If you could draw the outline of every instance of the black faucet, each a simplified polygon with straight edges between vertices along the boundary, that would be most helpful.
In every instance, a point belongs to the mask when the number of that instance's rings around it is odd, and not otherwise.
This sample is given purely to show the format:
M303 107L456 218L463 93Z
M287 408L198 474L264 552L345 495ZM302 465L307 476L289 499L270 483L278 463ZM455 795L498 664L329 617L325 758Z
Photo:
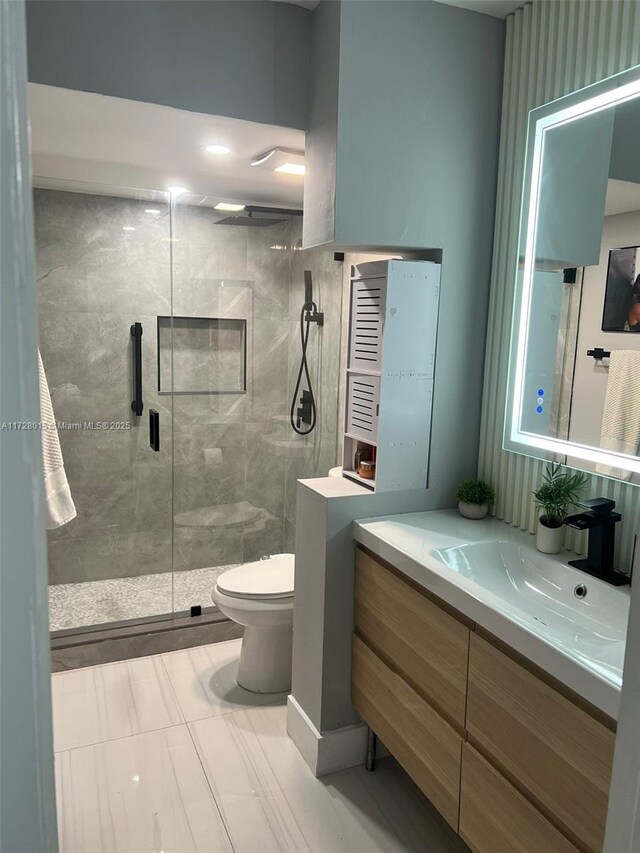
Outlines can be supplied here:
M568 561L570 565L609 583L617 586L629 583L630 579L628 575L614 570L613 564L615 540L615 524L622 519L620 513L613 512L615 501L601 497L577 502L578 506L584 507L587 511L567 517L564 522L567 526L579 530L588 530L588 550L587 559Z

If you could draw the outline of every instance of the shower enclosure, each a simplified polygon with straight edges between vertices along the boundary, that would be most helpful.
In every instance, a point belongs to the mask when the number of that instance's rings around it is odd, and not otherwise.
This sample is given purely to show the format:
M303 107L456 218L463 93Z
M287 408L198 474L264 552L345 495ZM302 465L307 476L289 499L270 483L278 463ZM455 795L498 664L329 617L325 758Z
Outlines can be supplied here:
M324 475L338 460L338 402L343 266L324 250L301 251L301 217L284 214L268 224L227 220L197 197L37 179L34 195L41 356L48 379L67 476L78 514L70 523L48 532L51 631L72 633L107 625L168 618L213 607L210 594L217 575L223 568L294 548L296 479ZM299 317L304 298L304 270L313 271L314 299L325 316L324 327L311 329L307 354L318 410L316 430L308 436L297 435L289 424L289 408L299 365Z

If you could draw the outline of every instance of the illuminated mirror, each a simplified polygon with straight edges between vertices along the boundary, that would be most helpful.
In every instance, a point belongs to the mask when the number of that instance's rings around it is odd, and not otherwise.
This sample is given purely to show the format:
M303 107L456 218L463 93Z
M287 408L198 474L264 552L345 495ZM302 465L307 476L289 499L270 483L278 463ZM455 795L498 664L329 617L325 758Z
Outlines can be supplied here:
M504 444L506 449L529 455L566 462L569 466L640 484L640 66L530 112L517 270Z

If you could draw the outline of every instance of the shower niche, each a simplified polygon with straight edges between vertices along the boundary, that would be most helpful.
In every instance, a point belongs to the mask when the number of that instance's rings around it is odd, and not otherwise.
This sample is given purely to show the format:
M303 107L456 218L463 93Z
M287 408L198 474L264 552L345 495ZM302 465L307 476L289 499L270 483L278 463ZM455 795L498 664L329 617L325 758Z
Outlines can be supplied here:
M159 316L157 320L158 352L158 393L166 394L245 394L247 389L247 319L213 318L178 316Z
M425 261L390 260L370 262L351 267L349 350L346 384L345 427L343 447L343 472L345 476L376 492L423 488L428 485L428 475L440 275L440 265Z

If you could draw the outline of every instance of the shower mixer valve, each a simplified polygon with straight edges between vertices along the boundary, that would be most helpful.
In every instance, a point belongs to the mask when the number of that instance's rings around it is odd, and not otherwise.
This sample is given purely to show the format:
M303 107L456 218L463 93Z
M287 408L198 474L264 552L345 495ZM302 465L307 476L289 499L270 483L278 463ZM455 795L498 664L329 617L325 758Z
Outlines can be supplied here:
M311 392L305 389L300 398L300 405L297 409L296 413L297 417L296 424L299 429L302 423L309 425L312 423L313 411L313 398Z

